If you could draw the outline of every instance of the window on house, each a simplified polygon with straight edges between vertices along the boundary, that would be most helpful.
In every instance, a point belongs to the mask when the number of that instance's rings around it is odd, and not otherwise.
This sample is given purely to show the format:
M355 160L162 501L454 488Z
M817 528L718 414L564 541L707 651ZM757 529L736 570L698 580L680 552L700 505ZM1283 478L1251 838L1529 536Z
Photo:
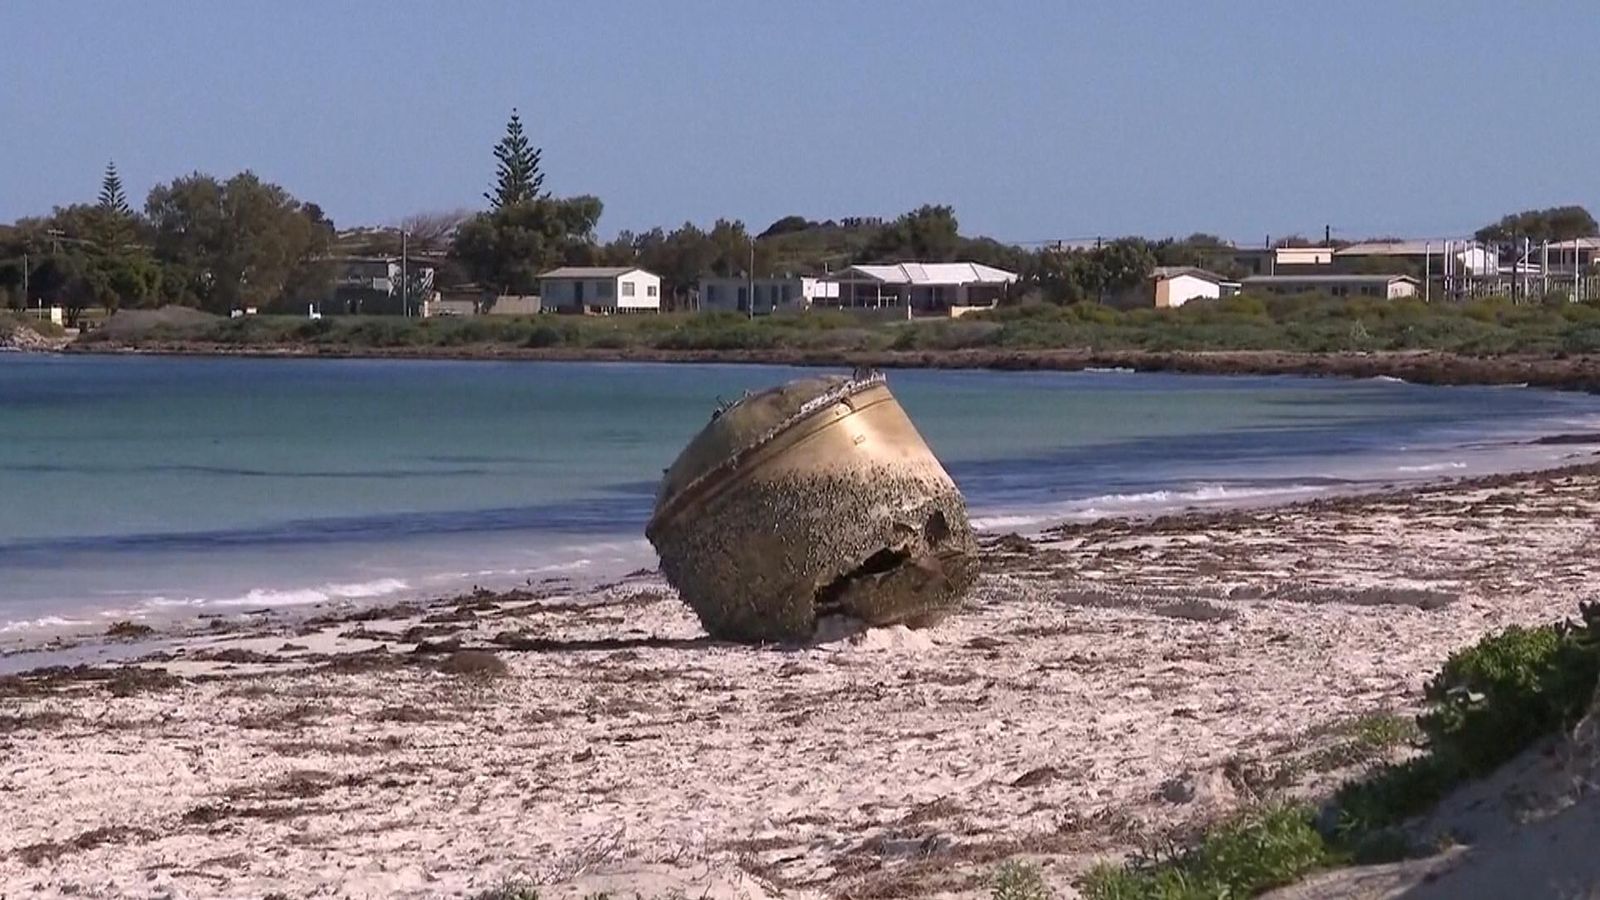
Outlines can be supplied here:
M647 296L653 298L658 296L658 286L651 284L653 285L647 285Z
M621 296L626 297L631 297L635 296L635 291L636 287L634 283L630 282L621 282Z

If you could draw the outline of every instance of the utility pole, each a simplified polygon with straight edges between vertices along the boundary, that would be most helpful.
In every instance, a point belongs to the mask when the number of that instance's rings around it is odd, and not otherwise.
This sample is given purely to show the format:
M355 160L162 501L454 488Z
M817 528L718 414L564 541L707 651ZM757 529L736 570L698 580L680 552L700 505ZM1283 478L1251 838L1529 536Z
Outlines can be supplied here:
M408 246L407 241L408 237L407 230L402 227L400 232L402 245L401 264L401 292L404 317L410 318L408 266L407 265Z
M1324 247L1331 246L1331 225L1325 224Z
M1541 303L1549 293L1549 243L1547 239L1542 242L1541 257Z
M1424 277L1425 303L1431 303L1431 241L1425 244L1425 273Z
M747 319L753 320L755 302L754 285L755 241L752 237L749 248L749 263L747 271L747 301L746 305Z
M29 285L30 263L29 254L25 251L23 255L22 288L22 306L25 311L28 305Z
M1531 257L1531 238L1524 235L1523 242L1522 258L1523 262L1522 270L1523 272L1522 295L1525 303L1528 299L1531 287L1531 281L1528 274L1527 268L1530 263Z
M1103 305L1105 300L1105 286L1103 277L1098 277L1097 280L1098 284L1097 305ZM1095 246L1097 253L1102 249L1102 237L1097 235ZM1098 260L1102 268L1101 276L1103 276L1103 260Z
M1507 246L1512 259L1512 270L1510 274L1508 288L1510 299L1514 304L1516 300L1519 265L1517 259L1517 237L1514 231Z

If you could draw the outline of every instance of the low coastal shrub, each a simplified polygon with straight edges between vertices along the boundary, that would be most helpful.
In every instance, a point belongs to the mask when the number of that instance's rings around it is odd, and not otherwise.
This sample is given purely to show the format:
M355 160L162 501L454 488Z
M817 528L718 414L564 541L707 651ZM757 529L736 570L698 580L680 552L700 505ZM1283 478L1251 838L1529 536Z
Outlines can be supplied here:
M529 882L513 879L508 879L495 887L473 895L472 900L539 900L540 895L536 886Z
M1295 806L1268 806L1248 811L1207 833L1185 850L1143 854L1120 866L1098 866L1078 883L1087 900L1189 900L1249 896L1299 879L1317 869L1336 865L1392 861L1412 854L1411 839L1397 826L1434 808L1446 794L1469 779L1485 776L1541 740L1573 726L1594 700L1600 676L1600 603L1583 603L1577 619L1539 627L1511 626L1451 655L1425 689L1425 708L1412 729L1390 717L1363 717L1353 729L1357 741L1391 747L1420 735L1425 741L1422 753L1404 762L1385 764L1340 788L1321 812Z
M1054 896L1038 867L1030 863L1014 861L1007 861L996 867L989 877L991 900L1051 900Z
M1210 831L1191 847L1178 851L1159 851L1133 859L1122 866L1101 866L1091 871L1078 885L1086 900L1212 900L1216 898L1252 896L1266 890L1291 883L1336 861L1335 854L1315 827L1313 811L1303 807L1280 805L1256 809Z
M1451 656L1426 689L1427 712L1418 719L1433 755L1462 768L1468 776L1482 776L1502 765L1538 739L1576 722L1593 698L1600 669L1600 603L1584 603L1578 620L1531 628L1513 626Z
M15 313L8 311L0 310L0 334L5 334L15 329L28 329L46 337L54 338L63 336L65 332L64 328L49 321L40 319L24 313Z

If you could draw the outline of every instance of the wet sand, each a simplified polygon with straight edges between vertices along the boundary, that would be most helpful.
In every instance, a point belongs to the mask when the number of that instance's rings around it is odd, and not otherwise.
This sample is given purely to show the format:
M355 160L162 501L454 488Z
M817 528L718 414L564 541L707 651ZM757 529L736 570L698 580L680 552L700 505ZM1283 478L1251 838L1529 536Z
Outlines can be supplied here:
M0 882L6 895L428 897L470 895L514 876L550 884L543 897L609 888L728 897L977 897L994 862L1019 856L1037 860L1061 889L1092 863L1189 829L1264 796L1315 796L1379 758L1352 730L1363 715L1414 712L1425 680L1449 652L1503 626L1564 618L1594 591L1600 466L1587 466L1286 506L1069 526L1037 540L991 539L968 608L932 629L831 633L812 646L753 648L713 643L654 574L579 595L552 582L521 593L472 595L417 607L331 611L309 621L250 616L161 638L163 651L134 666L50 670L0 679Z

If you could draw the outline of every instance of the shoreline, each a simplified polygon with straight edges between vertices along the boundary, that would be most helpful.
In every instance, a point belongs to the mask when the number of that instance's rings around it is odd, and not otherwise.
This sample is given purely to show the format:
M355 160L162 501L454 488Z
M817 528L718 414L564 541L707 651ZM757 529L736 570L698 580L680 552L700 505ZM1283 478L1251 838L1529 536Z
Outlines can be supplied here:
M308 619L361 618L373 610L428 610L457 603L465 596L514 594L520 591L596 595L645 579L660 580L659 569L650 567L575 580L567 576L549 576L512 588L463 587L451 594L419 591L368 598L338 598L252 608L222 606L202 612L169 612L158 616L141 609L68 611L84 621L66 621L67 612L49 612L44 617L65 619L61 624L35 625L0 633L0 677L58 665L112 665L138 659L138 648L148 642L168 643L218 633L296 627ZM1051 541L1083 533L1161 531L1180 523L1187 528L1224 524L1265 510L1294 514L1342 510L1375 502L1407 502L1437 492L1505 487L1536 479L1592 474L1600 476L1600 449L1580 451L1587 459L1550 466L1462 476L1440 475L1418 479L1325 488L1305 497L1288 494L1248 497L1229 502L1194 503L1080 518L1042 518L1027 524L1000 524L976 529L980 541ZM1536 440L1529 443L1566 445L1568 436L1600 445L1600 434L1576 434ZM106 631L123 624L133 626L140 640L131 643ZM63 654L66 660L46 659L37 666L18 668L19 657Z
M1099 368L1204 375L1289 375L1356 378L1390 377L1424 385L1523 385L1569 391L1600 392L1600 356L1470 356L1432 351L1377 351L1369 353L1315 353L1263 350L1178 351L1067 349L1033 350L864 351L811 349L737 350L666 350L646 348L535 348L489 345L444 348L319 346L309 344L247 347L191 342L155 342L133 345L108 343L68 344L61 352L73 354L286 358L689 363L751 364L820 367L983 369L1002 371L1080 371Z
M82 883L122 896L348 893L403 897L467 896L514 877L542 883L551 898L603 891L733 897L987 896L984 876L1001 859L1034 859L1059 889L1093 863L1197 828L1261 799L1310 800L1405 748L1362 745L1359 723L1414 713L1426 679L1450 651L1505 626L1569 617L1592 588L1591 524L1600 516L1600 462L1284 504L1066 525L1034 541L1006 534L986 539L980 583L959 614L927 630L874 629L787 648L713 643L655 574L583 592L552 585L287 621L264 621L170 637L136 665L53 669L0 679L0 744L11 763L0 779L0 882L49 893Z

